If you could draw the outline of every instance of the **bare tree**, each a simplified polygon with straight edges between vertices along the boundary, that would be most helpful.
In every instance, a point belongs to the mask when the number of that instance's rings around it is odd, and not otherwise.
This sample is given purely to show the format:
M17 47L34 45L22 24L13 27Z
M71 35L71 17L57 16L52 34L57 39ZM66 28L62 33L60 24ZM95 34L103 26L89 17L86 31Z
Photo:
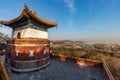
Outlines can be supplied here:
M5 33L0 32L0 51L4 50L6 47L6 42L9 38L8 35L3 34Z
M0 32L0 43L7 43L5 42L9 39L8 35L3 34L5 33Z

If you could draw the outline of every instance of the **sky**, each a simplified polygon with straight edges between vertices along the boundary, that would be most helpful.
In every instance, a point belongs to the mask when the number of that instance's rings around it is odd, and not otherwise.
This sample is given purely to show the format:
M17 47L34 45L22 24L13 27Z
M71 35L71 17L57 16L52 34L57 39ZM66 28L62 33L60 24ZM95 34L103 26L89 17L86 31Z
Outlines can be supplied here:
M26 4L30 10L31 9L32 11L36 11L37 15L47 20L50 20L54 22L57 22L58 24L57 28L52 28L48 30L50 40L68 40L79 41L77 40L88 42L115 42L120 43L120 0L0 0L0 20L10 20L20 15L23 9L24 4ZM0 32L3 32L8 35L11 36L12 29L6 26L2 26L1 28L0 26Z

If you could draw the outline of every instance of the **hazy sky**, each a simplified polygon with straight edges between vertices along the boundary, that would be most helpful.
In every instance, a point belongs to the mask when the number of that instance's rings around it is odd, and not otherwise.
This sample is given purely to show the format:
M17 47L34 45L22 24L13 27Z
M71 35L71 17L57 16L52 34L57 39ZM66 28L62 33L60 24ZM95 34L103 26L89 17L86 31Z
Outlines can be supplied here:
M53 21L58 22L58 28L52 28L48 30L49 32L49 39L56 40L65 40L63 39L72 40L79 40L93 42L93 41L98 42L98 41L103 42L120 42L120 0L0 0L0 20L10 20L18 16L19 16L23 9L24 4L25 2L30 9L37 12L37 15L45 19ZM0 28L0 31L4 32L9 35L11 34L11 28L2 26L4 27Z

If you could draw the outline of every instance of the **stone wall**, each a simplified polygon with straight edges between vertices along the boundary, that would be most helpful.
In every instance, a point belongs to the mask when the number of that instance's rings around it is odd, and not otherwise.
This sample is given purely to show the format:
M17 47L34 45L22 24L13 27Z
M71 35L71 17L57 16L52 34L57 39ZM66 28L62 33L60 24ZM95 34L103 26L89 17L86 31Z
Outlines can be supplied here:
M8 40L7 43L8 45L6 49L6 55L9 59L9 57L14 60L22 61L35 60L45 58L49 56L50 55L50 51L49 42L47 39L36 39L38 38L34 39L24 38L26 39L18 39Z
M20 33L20 37L23 38L41 38L48 39L48 32L46 31L39 30L31 28L29 28L21 30L13 31L13 38L18 38L17 35L18 37L18 33Z
M106 75L107 80L115 80L109 69L105 63L104 62L100 62L96 60L92 60L80 58L73 58L62 55L51 54L50 57L54 59L59 59L63 61L68 61L73 62L78 64L79 65L86 66L90 65L88 66L96 66L103 69L103 70Z
M73 58L62 55L51 54L50 57L52 58L59 59L63 61L68 61L76 63L80 65L86 66L88 65L91 66L89 65L94 66L100 65L98 66L100 66L102 62L100 62L96 60L92 60L80 58Z
M9 57L10 57L14 60L23 61L27 61L41 59L49 56L50 53L49 46L8 46L6 52L6 56ZM30 54L32 50L33 54L32 55ZM45 51L47 52L44 52Z
M21 71L19 72L26 71L30 71L34 70L39 69L42 67L44 67L48 65L49 64L50 48L49 41L46 39L30 38L24 38L22 39L18 39L8 40L7 43L8 44L6 50L6 52L5 57L6 55L5 61L11 68L12 69L15 71Z
M47 66L50 62L49 61L49 57L41 59L37 60L25 61L18 61L12 60L7 63L8 65L9 63L9 67L13 70L19 72L28 72L40 69Z

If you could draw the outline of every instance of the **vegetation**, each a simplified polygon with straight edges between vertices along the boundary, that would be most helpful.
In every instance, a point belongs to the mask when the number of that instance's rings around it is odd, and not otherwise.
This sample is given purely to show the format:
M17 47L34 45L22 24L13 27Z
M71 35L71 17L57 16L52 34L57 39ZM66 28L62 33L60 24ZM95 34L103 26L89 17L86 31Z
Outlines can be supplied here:
M69 48L61 47L54 48L56 47L52 48L53 50L53 54L59 54L64 55L70 57L74 57L83 58L97 60L104 62L107 64L115 79L116 80L120 80L120 71L119 73L120 69L120 58L118 58L114 56L112 56L110 52L106 51L101 51L103 50L100 51L93 49L88 48L80 49Z
M0 51L3 51L6 47L6 42L9 38L8 35L3 34L5 33L0 32Z

